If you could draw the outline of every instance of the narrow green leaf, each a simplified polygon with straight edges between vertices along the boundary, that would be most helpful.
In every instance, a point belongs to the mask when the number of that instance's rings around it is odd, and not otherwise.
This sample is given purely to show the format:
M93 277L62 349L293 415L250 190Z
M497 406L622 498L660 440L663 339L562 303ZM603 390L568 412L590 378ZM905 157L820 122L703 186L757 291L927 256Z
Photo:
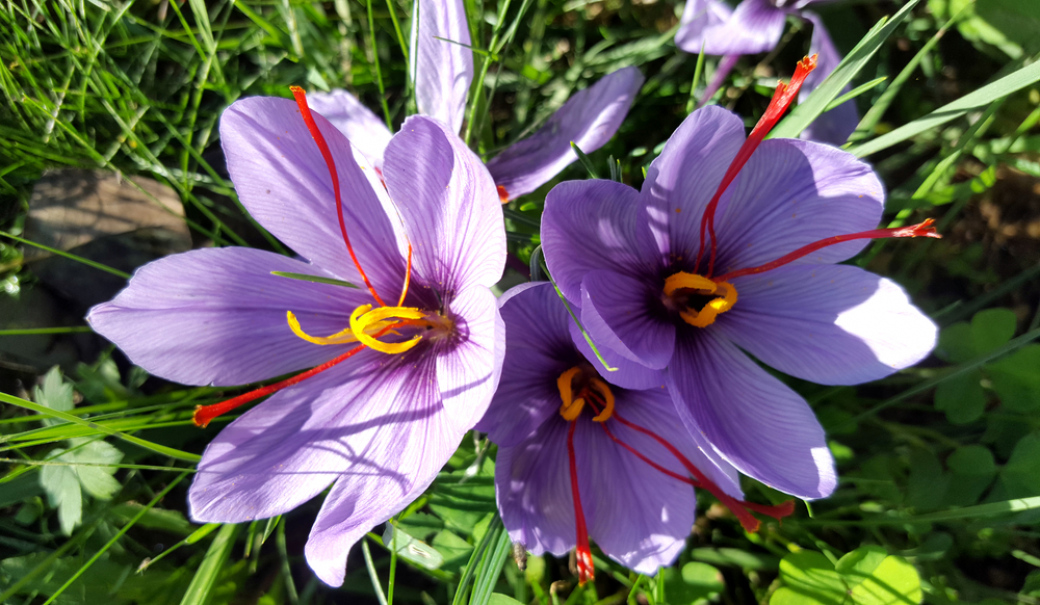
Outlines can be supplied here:
M580 320L573 311L566 299L551 275L549 275L549 279L562 303L563 303L569 314L581 332L584 338L589 345L604 369L611 372L616 371L618 368L610 366L608 362L603 358L591 337L585 329Z
M125 279L129 279L131 275L127 273L100 263L81 257L77 255L24 239L6 232L0 230L0 236L7 237L24 244L39 248L56 255L62 256L100 270L107 272Z
M588 172L590 178L595 179L599 178L598 174L591 160L578 146L574 141L571 141L570 145L578 157L579 160Z
M883 150L973 111L981 110L993 102L1040 81L1040 61L1036 61L1004 77L937 109L925 116L865 143L852 147L849 151L858 157L865 157Z
M353 288L358 290L358 286L345 281L319 276L297 273L278 271L272 271L271 274L277 276L297 280Z
M241 525L235 524L224 524L210 545L204 558L181 600L181 605L199 605L206 603L213 588L230 554Z
M887 77L879 77L864 84L839 97L831 102L824 110L824 112L830 111L838 107L846 102L863 94L876 87L887 80Z

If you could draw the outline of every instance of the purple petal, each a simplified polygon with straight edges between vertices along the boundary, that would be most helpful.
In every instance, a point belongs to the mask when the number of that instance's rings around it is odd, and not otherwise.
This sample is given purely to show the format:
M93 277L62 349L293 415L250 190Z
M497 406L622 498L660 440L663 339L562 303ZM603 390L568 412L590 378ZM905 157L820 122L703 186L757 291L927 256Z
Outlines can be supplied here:
M739 301L732 311L720 316L715 329L763 362L793 376L823 384L856 384L878 379L916 363L925 357L935 345L937 327L910 302L904 290L893 282L853 266L827 265L823 266L786 266L766 273L733 280L739 294Z
M588 362L594 366L604 380L621 388L640 390L652 388L665 388L666 378L665 369L651 369L640 363L626 358L619 354L609 347L596 345L600 355L614 371L607 371L602 365L574 321L570 320L569 328L573 344L581 353ZM581 316L581 307L571 304L574 312Z
M834 462L826 443L822 428L804 399L760 368L732 344L723 340L705 329L678 338L675 357L669 368L671 381L669 387L680 416L690 431L703 434L719 454L741 472L771 487L803 499L821 498L830 494L836 485Z
M309 93L307 98L310 108L323 116L345 135L355 150L361 152L369 165L373 166L376 170L381 170L383 153L392 136L384 121L363 105L356 97L342 89L335 89L329 93Z
M801 133L801 138L837 145L844 144L859 124L859 116L854 99L850 100L820 116ZM803 102L841 62L842 56L835 47L820 17L813 12L804 12L800 15L813 24L813 32L809 51L818 55L816 69L807 77L799 96L799 102ZM848 92L852 87L846 86L842 93Z
M651 225L663 253L692 258L696 255L700 238L700 228L703 212L722 180L723 176L745 139L745 130L742 120L732 112L716 106L707 106L691 113L668 140L661 154L651 165L641 193L642 203L652 208Z
M660 317L656 311L660 303L655 297L655 292L646 282L615 272L601 270L588 273L582 283L582 323L597 346L613 349L619 355L652 369L663 369L671 361L675 340L675 327L671 322Z
M456 321L456 327L465 337L450 349L437 356L437 376L441 402L459 431L464 432L472 428L485 413L499 383L505 352L505 328L494 294L486 288L477 286L463 291L451 301L450 307Z
M529 435L548 418L558 413L561 401L555 382L559 375L579 362L580 358L573 350L568 333L568 323L573 323L551 285L546 282L532 282L512 288L500 299L501 316L505 325L506 345L500 385L486 414L477 426L478 430L488 433L492 441L502 446L513 446Z
M474 284L491 287L500 279L504 268L506 249L502 210L495 186L482 162L457 137L438 122L424 116L413 116L406 121L386 150L384 176L387 189L403 218L413 250L413 263L417 273L442 292L460 291Z
M884 200L883 187L871 168L847 152L812 142L787 139L774 139L763 142L740 173L719 207L716 219L716 228L719 245L719 273L761 265L804 246L832 236L874 229L881 217ZM823 248L795 262L801 264L836 263L855 255L868 244L869 240L857 240Z
M645 208L641 205L638 192L623 184L605 180L588 180L584 181L567 181L556 186L548 194L542 219L541 236L546 262L553 277L563 293L571 301L581 301L580 283L587 272L597 270L614 270L638 276L657 269L662 262L649 227Z
M337 481L315 524L306 551L309 563L322 580L335 586L342 582L346 554L359 534L386 520L426 488L460 442L463 433L454 429L439 403L432 360L405 355L390 357L368 350L359 356L277 394L240 417L222 431L207 448L188 494L192 518L200 522L242 522L287 512L321 492L330 482Z
M325 336L348 327L350 311L365 299L364 291L273 276L271 270L316 275L324 274L312 266L277 254L246 248L199 249L146 264L135 273L128 286L111 301L94 307L87 318L94 330L118 345L133 362L155 375L180 383L230 385L254 382L317 365L349 349L351 345L319 346L295 337L287 324L286 311L294 311L307 333Z
M437 119L454 133L458 133L464 120L467 93L473 77L473 64L470 33L462 0L415 0L410 43L412 55L411 76L415 89L417 106L420 113Z
M677 45L688 52L700 53L703 44L704 53L712 55L752 54L770 51L777 45L783 32L787 12L774 6L767 0L743 0L727 18L724 10L716 3L688 1L685 11L693 11L693 15L688 19L684 11L682 26L676 37Z
M687 0L682 14L680 26L675 39L676 45L685 52L696 54L700 54L702 50L702 44L706 44L705 32L722 26L731 16L733 11L728 5L719 0ZM710 54L720 54L705 46L705 53Z
M362 283L341 237L335 207L335 198L326 164L294 101L278 98L254 97L237 101L222 114L220 125L221 138L230 174L242 203L259 223L298 253L320 267L352 283ZM359 164L346 137L318 113L313 116L336 161L343 203L343 215L351 242L361 264L379 291L393 292L402 286L405 260L398 248L395 232L387 213L388 201L373 168Z
M487 166L497 185L505 189L510 200L535 190L578 158L570 145L573 141L584 153L590 153L608 142L621 124L644 80L637 67L627 67L605 76L594 85L574 95L533 135L514 144L488 162Z

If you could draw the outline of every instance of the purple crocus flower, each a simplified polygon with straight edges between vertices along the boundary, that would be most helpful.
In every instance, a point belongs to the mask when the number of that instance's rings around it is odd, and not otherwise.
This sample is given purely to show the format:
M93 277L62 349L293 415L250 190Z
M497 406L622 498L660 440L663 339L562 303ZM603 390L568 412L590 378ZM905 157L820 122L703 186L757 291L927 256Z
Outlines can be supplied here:
M535 190L577 159L571 145L572 140L585 153L596 150L609 141L620 125L644 80L637 68L627 67L609 74L592 86L574 95L534 134L505 149L487 163L503 202L519 197ZM411 34L411 78L414 83L418 112L436 118L456 133L461 129L465 116L466 99L473 77L473 63L470 34L462 0L415 0ZM344 90L336 89L329 93L311 94L312 107L340 129L378 170L382 170L382 158L391 134L382 120L362 105L358 99Z
M548 552L559 556L576 547L579 579L582 584L593 578L590 538L610 557L639 573L651 574L676 560L694 521L695 503L694 486L710 490L735 512L748 530L758 529L749 509L779 518L793 512L793 501L777 508L738 502L742 495L736 471L696 433L687 433L666 390L659 383L643 390L626 389L610 383L612 374L595 370L596 362L550 283L538 282L517 286L504 295L499 304L506 327L506 352L501 384L487 413L478 425L498 446L495 481L498 507L511 539L536 554ZM620 360L619 366L633 365L631 361Z
M824 0L743 0L734 10L721 0L687 0L676 37L676 44L685 52L715 55L724 55L719 71L707 96L711 95L735 64L740 55L768 52L777 46L781 38L787 16L791 15L813 24L810 53L818 55L817 69L807 78L802 94L804 100L838 65L842 59L820 17L807 8ZM846 141L858 124L860 119L853 99L822 115L802 133L804 138L840 145Z
M467 432L484 413L499 380L505 330L489 287L500 279L505 261L504 221L493 182L482 162L438 121L417 115L386 146L382 179L352 152L351 142L323 117L309 112L301 90L294 89L298 102L277 98L249 98L234 103L221 117L220 132L230 174L242 203L256 220L308 262L248 248L201 249L161 259L142 267L116 299L90 310L91 327L121 347L133 362L160 377L191 385L238 385L312 368L306 372L215 406L199 407L194 418L198 424L261 395L276 393L226 426L206 448L189 492L190 514L198 522L244 522L289 512L331 486L304 549L311 568L326 584L341 585L349 548L373 526L388 519L425 490ZM365 286L357 289L335 285L335 279Z
M747 356L795 377L824 384L849 385L881 378L921 360L934 347L936 326L913 305L898 284L853 266L835 264L856 255L870 238L937 236L928 222L901 229L874 229L882 214L884 190L871 168L847 152L812 142L786 139L762 140L792 100L812 61L801 63L790 88L782 83L763 119L746 140L741 118L714 105L695 111L678 128L650 168L641 192L612 181L563 182L549 193L542 222L542 242L549 269L567 298L581 301L581 320L596 343L655 372L664 369L667 388L685 425L692 433L704 436L716 452L739 471L781 491L806 499L828 496L836 485L835 467L821 427L805 400Z

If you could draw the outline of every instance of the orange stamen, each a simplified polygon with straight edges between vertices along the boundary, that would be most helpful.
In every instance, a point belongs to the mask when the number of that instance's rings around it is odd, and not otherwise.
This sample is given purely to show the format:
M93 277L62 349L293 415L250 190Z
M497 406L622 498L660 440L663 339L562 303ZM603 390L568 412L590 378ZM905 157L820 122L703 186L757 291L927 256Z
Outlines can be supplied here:
M706 207L702 217L700 232L700 243L695 267L698 267L704 251L706 230L710 236L711 244L708 269L706 275L710 277L713 271L717 247L714 226L714 216L720 198L760 144L790 106L796 97L806 78L816 67L817 54L803 58L799 62L789 84L780 81L769 104L763 115L739 150L724 176L718 188Z
M576 426L576 422L570 422L567 439L567 445L569 460L570 477L576 524L577 539L576 556L579 584L583 586L590 580L594 580L594 569L586 522L580 498L577 473L576 457L573 442L573 438Z
M216 404L197 406L193 414L193 423L197 426L204 428L214 419L245 404L293 385L322 372L348 359L364 349L366 345L360 345L325 363L287 379L246 393Z
M398 302L396 306L399 307L403 306L409 288L412 269L412 248L409 242L408 247L405 278L402 290Z
M717 282L731 280L735 278L765 272L787 264L825 247L849 241L861 239L871 239L921 237L940 238L942 237L933 226L934 220L928 219L918 224L905 227L886 229L878 229L862 232L828 237L800 248L775 260L756 267L747 268L733 271L712 279Z
M334 191L337 216L342 236L352 260L372 296L380 306L386 306L375 290L361 266L349 240L345 224L338 174L332 154L312 115L306 100L306 93L300 86L290 86L305 123L320 151L328 168L331 178Z

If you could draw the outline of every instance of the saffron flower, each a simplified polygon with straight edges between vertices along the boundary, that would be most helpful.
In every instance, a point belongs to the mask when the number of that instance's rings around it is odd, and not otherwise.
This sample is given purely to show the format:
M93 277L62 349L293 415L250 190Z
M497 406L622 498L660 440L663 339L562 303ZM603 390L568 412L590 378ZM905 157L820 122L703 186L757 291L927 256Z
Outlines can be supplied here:
M627 67L609 74L592 86L574 95L533 134L504 149L486 164L497 186L501 201L506 202L535 190L577 159L571 141L588 154L609 141L622 122L644 79L636 67ZM473 78L473 60L469 30L462 0L415 0L410 41L410 73L419 113L436 118L454 132L459 132L464 122L467 94ZM392 134L383 121L346 90L336 89L329 93L315 93L310 96L312 107L332 122L378 170L382 170L382 157Z
M504 220L493 182L482 162L437 120L419 116L408 119L386 147L382 179L353 153L350 141L322 116L309 110L302 90L293 89L297 99L251 98L235 102L221 117L220 134L230 173L242 203L256 220L306 261L248 248L201 249L161 259L142 267L116 298L91 310L88 320L94 329L121 347L132 361L157 376L187 384L237 385L307 371L222 403L196 409L195 421L201 425L242 404L272 393L271 397L228 424L206 448L189 492L190 514L195 521L237 523L286 513L330 487L304 549L309 565L325 583L341 585L349 548L375 525L384 522L424 491L487 407L499 380L505 330L489 287L501 279L505 258Z
M567 299L581 301L581 321L596 344L656 372L665 368L665 382L681 418L691 433L703 435L717 453L740 472L781 491L806 499L828 496L836 485L834 465L822 428L804 399L748 357L798 378L824 384L851 385L880 378L920 361L935 345L936 326L913 305L898 284L854 266L836 264L857 254L872 238L938 236L928 222L900 229L875 229L884 205L883 187L870 167L844 151L809 141L763 138L793 99L813 63L809 57L800 63L790 86L781 83L765 115L746 140L741 118L719 107L706 107L692 113L676 130L650 168L641 191L610 181L563 182L548 194L542 225L542 241L547 265Z
M820 17L808 8L825 0L743 0L734 10L721 0L687 0L676 37L676 44L683 50L690 53L703 53L724 56L706 96L712 96L741 55L772 51L780 41L787 17L792 16L812 24L813 28L809 53L818 55L817 69L806 78L802 101L841 63L842 56L835 46ZM850 100L823 114L802 133L804 138L839 145L845 142L858 125L859 117L854 100Z
M612 374L597 372L595 360L550 283L538 282L517 286L501 297L500 308L507 330L505 359L500 387L478 428L499 446L495 475L497 504L511 539L536 554L548 552L559 556L576 547L577 576L582 584L594 578L590 538L611 558L640 573L651 574L672 563L682 550L695 518L695 487L709 490L734 511L746 529L755 530L759 525L750 510L780 518L793 512L793 501L777 507L738 502L742 495L736 471L713 451L697 433L687 433L666 390L647 382L645 390L623 388L609 382ZM621 359L620 366L634 363Z

